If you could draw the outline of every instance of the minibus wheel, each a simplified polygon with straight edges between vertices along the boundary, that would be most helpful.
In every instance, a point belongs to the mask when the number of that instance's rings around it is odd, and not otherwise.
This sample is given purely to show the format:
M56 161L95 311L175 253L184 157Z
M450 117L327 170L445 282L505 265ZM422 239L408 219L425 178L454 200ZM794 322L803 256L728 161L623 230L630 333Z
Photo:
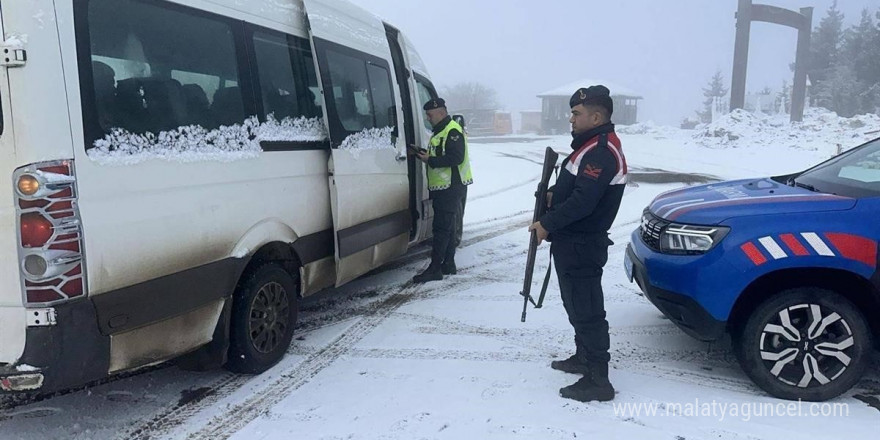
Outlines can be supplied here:
M739 335L734 339L734 351L744 372L763 390L777 397L790 400L825 401L846 392L860 379L867 365L872 347L871 336L864 316L854 304L838 293L821 288L796 288L781 292L759 304L746 320Z
M297 282L283 266L277 263L269 262L256 267L246 273L235 292L233 300L232 317L230 325L230 343L228 360L226 367L233 372L249 374L258 374L272 367L283 357L291 342L297 317L298 305Z

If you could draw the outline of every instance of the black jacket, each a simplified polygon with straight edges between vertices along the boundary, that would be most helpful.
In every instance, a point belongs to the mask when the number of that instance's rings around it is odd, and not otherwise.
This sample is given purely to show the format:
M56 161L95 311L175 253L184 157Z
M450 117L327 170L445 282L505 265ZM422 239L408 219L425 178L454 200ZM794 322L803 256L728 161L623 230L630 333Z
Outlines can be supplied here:
M572 146L573 151L564 161L560 169L556 183L550 190L553 194L551 209L540 220L543 227L557 238L569 236L607 234L618 212L626 183L627 168L620 141L615 132L613 124L607 123L575 137Z

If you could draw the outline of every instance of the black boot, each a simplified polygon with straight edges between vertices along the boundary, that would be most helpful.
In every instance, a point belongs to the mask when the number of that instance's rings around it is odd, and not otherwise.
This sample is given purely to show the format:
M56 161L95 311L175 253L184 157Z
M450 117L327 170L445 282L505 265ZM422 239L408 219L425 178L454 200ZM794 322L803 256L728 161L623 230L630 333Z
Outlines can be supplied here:
M576 354L564 360L553 360L550 365L552 369L568 373L586 375L590 374L590 370L586 363L580 360Z
M565 398L576 400L581 402L598 401L602 402L613 400L616 392L608 379L608 368L607 364L596 364L588 366L590 373L586 375L575 383L566 387L560 388L560 395Z
M603 385L595 384L590 376L585 376L573 384L560 389L560 395L565 398L571 399L582 402L597 401L603 402L613 400L615 395L615 391L611 384L607 383Z
M444 262L441 266L441 271L443 275L456 275L457 273L457 268L455 263L454 261L452 262Z
M430 281L437 281L443 279L443 274L439 265L435 265L431 264L425 271L413 277L413 283L424 283Z

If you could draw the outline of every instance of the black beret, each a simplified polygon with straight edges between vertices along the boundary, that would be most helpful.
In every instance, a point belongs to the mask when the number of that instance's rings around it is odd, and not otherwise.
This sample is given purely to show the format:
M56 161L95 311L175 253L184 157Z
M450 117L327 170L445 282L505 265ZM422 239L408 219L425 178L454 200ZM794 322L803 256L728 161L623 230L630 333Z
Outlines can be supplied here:
M446 106L445 100L441 98L436 98L428 101L423 107L424 111L431 110L441 108L445 108Z
M597 85L584 88L580 88L573 94L570 100L570 108L580 104L585 106L590 105L594 105L604 107L610 116L613 112L613 101L610 96L610 92L608 88L602 85Z

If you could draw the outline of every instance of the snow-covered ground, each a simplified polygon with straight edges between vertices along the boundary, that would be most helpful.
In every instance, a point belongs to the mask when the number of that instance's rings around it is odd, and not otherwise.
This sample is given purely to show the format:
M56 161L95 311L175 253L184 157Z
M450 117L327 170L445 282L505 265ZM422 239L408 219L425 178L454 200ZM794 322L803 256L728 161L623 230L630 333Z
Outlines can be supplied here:
M612 341L612 381L618 391L614 402L585 404L559 398L558 389L575 381L578 377L549 369L549 361L572 353L574 338L560 301L554 275L544 309L530 309L527 323L520 323L522 278L534 190L545 145L566 152L570 138L512 138L486 144L474 139L470 149L476 183L470 188L463 244L457 258L460 274L419 287L406 282L426 265L427 247L417 247L401 260L338 289L311 298L303 304L297 336L283 362L261 376L249 377L222 372L194 373L169 366L26 405L0 400L0 438L37 438L308 439L538 439L605 438L695 439L866 438L880 425L880 369L876 366L851 392L820 407L777 400L764 394L739 370L726 341L710 345L689 338L668 321L627 281L622 265L624 249L643 209L655 195L686 182L781 174L800 170L831 156L839 142L845 150L872 136L864 133L880 129L875 119L845 133L827 121L827 130L790 129L810 138L795 145L744 140L769 137L758 120L743 127L733 120L697 132L645 125L621 128L623 145L634 176L610 236L614 241L603 281ZM719 129L738 129L737 142L704 134ZM542 277L547 263L546 247L541 251L535 279Z

